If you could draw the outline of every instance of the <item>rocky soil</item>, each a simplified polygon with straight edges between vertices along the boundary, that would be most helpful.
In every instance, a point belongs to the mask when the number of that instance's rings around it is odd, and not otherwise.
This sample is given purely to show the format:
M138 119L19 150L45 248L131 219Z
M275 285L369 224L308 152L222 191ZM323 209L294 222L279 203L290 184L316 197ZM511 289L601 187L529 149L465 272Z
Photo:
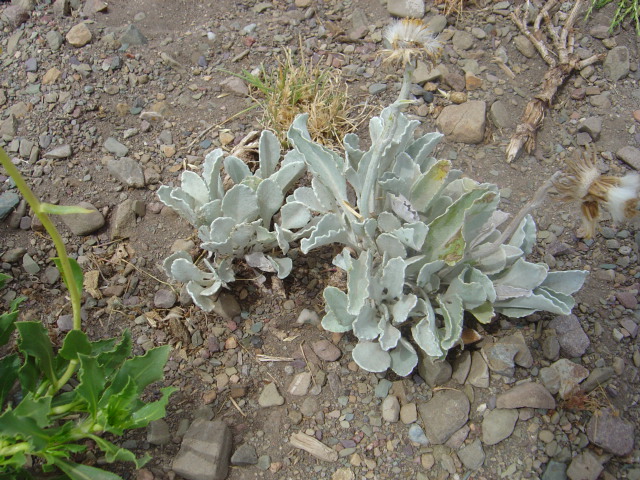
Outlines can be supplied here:
M536 150L507 165L503 152L525 106L546 72L546 65L508 17L520 1L478 2L456 18L421 0L128 1L124 0L18 0L0 5L0 142L43 201L87 205L95 214L57 219L71 253L83 266L88 283L83 304L87 331L96 339L131 329L138 353L165 343L173 347L164 382L180 388L170 402L167 418L121 439L125 447L154 458L142 471L123 465L109 467L125 478L150 479L410 478L421 479L640 479L638 309L640 236L633 225L615 225L605 220L594 240L578 238L579 219L575 206L549 202L535 214L539 243L533 255L556 269L585 268L592 272L570 317L539 315L517 321L499 317L482 332L484 340L436 365L425 360L410 379L361 372L350 357L354 339L327 334L317 326L323 309L321 292L330 278L332 253L297 259L293 275L282 283L237 282L216 313L207 314L193 307L179 285L168 285L161 260L179 248L198 254L193 229L159 202L154 192L160 184L177 184L182 169L199 169L205 154L216 146L229 150L251 130L259 128L260 116L244 85L226 74L277 63L284 47L302 48L302 56L343 71L355 101L381 107L395 98L399 85L398 72L381 67L382 30L394 16L424 16L446 45L442 61L434 70L421 66L415 73L411 113L422 121L422 131L442 130L447 136L439 153L472 178L498 184L506 211L515 212L573 151L590 145L597 153L599 169L617 176L640 169L639 39L630 27L607 32L613 5L576 24L576 52L583 58L603 52L607 59L572 76L545 119ZM15 278L2 293L4 301L26 294L21 317L41 319L58 339L70 328L69 307L52 261L53 247L5 174L0 173L0 268ZM102 463L90 450L83 461Z

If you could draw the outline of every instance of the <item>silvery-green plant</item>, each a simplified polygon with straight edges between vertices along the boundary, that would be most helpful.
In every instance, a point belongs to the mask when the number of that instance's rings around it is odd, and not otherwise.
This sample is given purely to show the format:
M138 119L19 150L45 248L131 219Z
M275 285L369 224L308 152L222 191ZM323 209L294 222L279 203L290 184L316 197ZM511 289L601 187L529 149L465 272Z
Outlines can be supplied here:
M182 172L181 187L161 186L158 191L159 199L196 227L202 248L210 253L209 258L202 258L204 270L195 264L188 252L178 251L164 260L164 268L168 276L185 284L187 291L199 307L207 311L212 310L221 289L235 280L234 259L244 259L249 266L267 272L275 272L280 279L286 277L292 269L291 258L274 256L272 252L279 251L286 255L290 243L305 231L294 234L289 228L300 226L285 219L279 224L273 222L274 215L280 212L285 199L285 195L304 173L305 165L297 151L289 151L281 161L280 143L270 131L263 131L259 143L259 167L253 174L246 163L231 154L225 158L220 148L210 152L205 158L202 175L189 171ZM225 191L221 174L223 167L233 183L232 187Z
M408 118L401 110L407 103L415 50L413 41L402 36L420 34L420 43L428 42L427 32L410 22L397 24L387 32L392 49L389 58L404 62L405 73L398 100L369 122L371 147L365 151L360 149L358 136L351 134L344 137L345 157L340 156L310 140L304 115L297 117L288 133L289 141L307 164L312 176L311 187L300 187L288 198L285 207L295 208L301 217L312 219L303 228L311 232L301 240L301 252L306 253L323 245L339 243L346 247L332 262L347 273L347 292L329 285L324 292L326 314L322 321L323 328L335 332L352 331L359 341L352 354L357 364L367 371L381 372L390 368L400 375L408 375L418 363L418 350L431 357L443 358L450 349L461 343L465 311L482 323L488 323L496 313L518 318L540 310L567 315L575 304L572 295L582 286L586 275L584 271L550 272L547 265L527 262L525 256L531 253L536 237L535 223L530 215L521 215L504 230L498 230L509 216L498 210L499 194L496 185L479 183L464 177L446 160L437 160L431 155L443 135L430 133L416 139L414 134L419 122Z

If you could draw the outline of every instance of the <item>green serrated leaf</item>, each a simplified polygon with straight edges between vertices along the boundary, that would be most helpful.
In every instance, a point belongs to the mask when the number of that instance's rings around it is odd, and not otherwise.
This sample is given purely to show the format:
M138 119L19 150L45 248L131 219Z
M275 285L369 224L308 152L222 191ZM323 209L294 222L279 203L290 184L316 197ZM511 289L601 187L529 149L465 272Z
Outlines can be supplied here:
M108 463L112 463L118 461L133 462L136 468L141 468L151 457L143 457L142 459L138 459L133 452L127 449L120 447L97 435L89 435L88 437L95 441L97 445L105 454L105 458Z
M54 356L51 342L48 335L48 332L40 322L17 322L16 325L20 335L20 339L18 345L19 350L24 354L33 357L36 361L37 365L44 375L53 384L57 379L54 367Z
M78 375L78 379L80 383L75 390L79 396L85 400L87 404L87 409L94 420L97 415L98 401L106 383L105 368L101 367L97 358L81 354L79 355L80 367Z
M165 387L160 390L162 397L157 401L146 404L131 414L132 425L128 428L135 428L146 427L151 422L163 418L166 414L166 407L170 397L178 389L175 387L169 386L171 387Z
M48 417L51 409L51 405L52 397L46 396L34 399L33 392L29 392L13 410L14 414L18 417L25 418L29 418L35 421L36 425L40 428L45 428L51 423Z
M72 330L67 333L64 340L62 348L58 351L58 355L67 360L77 360L79 354L89 355L91 352L91 345L86 334L79 330Z
M18 376L21 386L24 395L30 391L35 391L42 377L41 372L37 365L36 359L28 355L24 360L24 361L18 372Z
M163 378L163 369L169 355L171 347L167 346L162 346L147 351L144 356L139 356L126 360L122 366L117 372L109 389L112 394L119 392L125 387L130 379L135 386L136 392L139 393L148 385Z
M41 202L40 205L40 212L51 215L58 215L81 214L89 214L94 212L94 210L89 209L78 206L57 205Z
M10 355L0 359L0 410L4 406L7 396L13 387L18 377L18 373L20 366L20 359L16 354Z
M107 377L111 377L131 354L132 350L131 332L128 329L123 332L120 342L113 347L111 343L102 345L105 348L112 347L107 350L99 352L97 356L98 364L104 368L105 374ZM92 355L96 355L96 352L92 350ZM116 339L110 339L109 343L111 340L115 341Z
M98 403L98 421L102 426L104 430L117 435L121 435L131 422L130 415L132 410L139 407L142 403L139 399L139 394L136 383L131 377L127 377L127 382L123 387L115 389L107 388Z
M83 274L82 269L76 260L72 258L68 258L70 263L73 277L73 281L78 291L81 292L83 288ZM65 284L69 289L69 279L67 279L65 274L62 268L60 260L58 257L52 259L60 272L62 277Z

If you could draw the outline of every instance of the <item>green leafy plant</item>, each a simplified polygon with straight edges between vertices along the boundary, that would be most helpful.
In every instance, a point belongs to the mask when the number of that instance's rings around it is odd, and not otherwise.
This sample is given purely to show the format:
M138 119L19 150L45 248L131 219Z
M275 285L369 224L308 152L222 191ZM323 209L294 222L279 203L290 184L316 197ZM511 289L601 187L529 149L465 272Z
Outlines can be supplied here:
M72 206L59 206L39 202L4 151L0 148L0 161L53 240L59 257L54 259L69 293L73 312L73 328L66 334L61 347L56 350L45 327L38 321L17 321L19 304L24 298L16 298L0 318L0 346L8 347L14 331L18 333L16 351L0 359L0 462L1 478L30 478L27 468L36 458L44 473L58 468L70 479L116 479L121 477L95 467L74 462L75 456L87 449L87 441L93 441L98 449L104 451L106 462L131 461L139 468L149 457L139 459L130 451L122 448L103 437L104 432L121 436L125 430L147 426L149 422L163 417L169 397L175 389L171 387L163 388L159 399L148 404L141 400L144 388L163 377L163 368L169 353L169 346L149 350L145 355L132 357L132 340L128 330L119 338L91 341L81 327L80 311L83 276L79 264L67 255L62 239L47 214L83 213L85 209ZM4 275L0 279L0 287L10 278Z
M626 18L630 18L634 22L637 35L640 35L640 0L593 0L587 13L587 17L592 13L594 9L600 9L609 4L615 1L616 3L616 9L610 25L610 31L611 31L622 23Z

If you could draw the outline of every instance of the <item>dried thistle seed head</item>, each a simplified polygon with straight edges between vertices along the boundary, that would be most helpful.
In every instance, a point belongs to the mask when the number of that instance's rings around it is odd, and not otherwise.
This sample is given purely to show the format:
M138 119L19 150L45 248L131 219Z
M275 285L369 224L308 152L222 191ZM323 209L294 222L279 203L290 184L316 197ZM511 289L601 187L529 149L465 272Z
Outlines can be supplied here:
M583 227L586 238L591 238L595 233L596 226L600 216L600 209L604 208L609 212L615 222L621 222L635 217L638 213L638 194L640 190L640 176L636 174L630 174L624 177L617 177L600 174L592 157L584 155L575 160L567 161L567 172L554 184L563 201L575 201L580 202L583 222Z
M383 33L384 38L391 48L381 51L386 57L384 62L399 63L405 66L411 63L416 59L421 58L429 61L433 63L439 58L442 52L442 45L434 36L430 29L419 19L401 19L386 27Z

